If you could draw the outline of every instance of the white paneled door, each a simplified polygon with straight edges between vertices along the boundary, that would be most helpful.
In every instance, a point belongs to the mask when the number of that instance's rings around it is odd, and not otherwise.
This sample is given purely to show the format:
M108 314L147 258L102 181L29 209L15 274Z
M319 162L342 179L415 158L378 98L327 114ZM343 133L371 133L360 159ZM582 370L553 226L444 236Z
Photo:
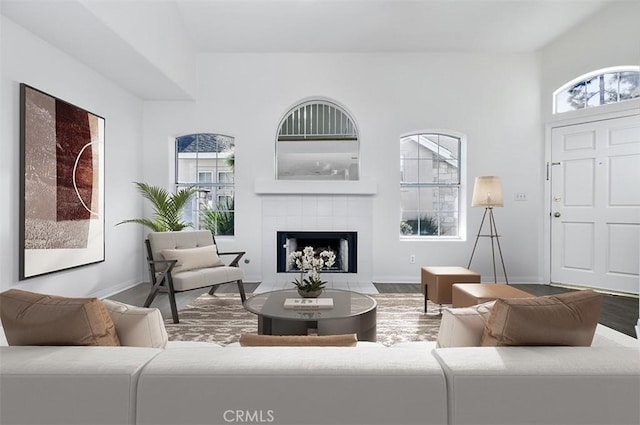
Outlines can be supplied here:
M633 293L639 293L640 225L640 115L623 117L553 128L551 132L552 143L551 190L551 282Z

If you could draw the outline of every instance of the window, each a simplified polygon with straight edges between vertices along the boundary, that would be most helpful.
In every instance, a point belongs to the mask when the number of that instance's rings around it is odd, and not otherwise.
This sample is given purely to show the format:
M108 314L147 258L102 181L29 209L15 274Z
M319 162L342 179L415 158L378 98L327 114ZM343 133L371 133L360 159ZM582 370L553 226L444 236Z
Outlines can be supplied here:
M359 150L358 143L358 132L354 122L349 113L343 108L328 100L310 100L297 105L286 113L279 126L276 147L276 174L278 180L359 180Z
M221 183L233 183L233 172L231 171L218 171L218 181Z
M198 183L212 183L213 181L213 173L210 171L199 171L198 174Z
M620 67L603 69L582 76L566 84L554 92L554 114L615 103L640 97L640 67L634 67Z
M405 136L400 139L400 177L401 209L399 230L402 237L459 237L459 221L461 181L461 138L453 135L436 133L421 133Z
M234 235L234 170L235 160L234 153L235 143L233 137L216 134L205 133L187 135L176 138L176 188L194 186L199 189L198 193L192 200L191 204L186 207L184 213L185 220L191 222L196 229L209 229L217 235Z

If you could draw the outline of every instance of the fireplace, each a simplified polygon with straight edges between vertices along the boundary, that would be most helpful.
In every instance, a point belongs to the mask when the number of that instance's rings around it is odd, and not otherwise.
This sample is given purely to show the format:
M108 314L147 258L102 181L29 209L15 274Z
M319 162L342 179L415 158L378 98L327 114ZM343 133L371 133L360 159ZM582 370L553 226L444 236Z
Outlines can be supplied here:
M318 251L329 250L335 252L336 256L335 264L329 269L322 270L323 272L344 273L357 273L357 232L315 231L278 231L276 239L277 249L277 272L282 273L287 272L298 273L287 261L288 255L292 252L302 250L307 246L311 246Z

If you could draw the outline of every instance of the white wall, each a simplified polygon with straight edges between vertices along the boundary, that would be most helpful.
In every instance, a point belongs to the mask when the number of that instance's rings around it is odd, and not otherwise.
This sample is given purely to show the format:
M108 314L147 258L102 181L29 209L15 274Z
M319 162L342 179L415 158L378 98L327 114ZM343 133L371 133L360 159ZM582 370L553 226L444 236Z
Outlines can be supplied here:
M418 282L422 265L467 265L483 209L469 209L467 241L399 241L399 137L409 132L430 129L449 129L466 134L468 142L467 186L470 192L476 175L496 174L504 178L505 208L495 210L510 282L538 282L541 276L539 246L542 221L543 135L540 118L539 60L536 54L212 54L199 56L197 98L195 102L146 102L144 117L144 174L148 182L172 187L172 136L203 131L233 135L236 141L236 237L231 241L224 241L224 248L247 250L251 263L243 266L250 280L260 280L262 275L261 218L261 197L254 192L254 180L273 178L275 139L278 123L285 112L299 100L313 96L329 97L346 106L353 115L360 131L361 155L361 179L377 181L377 193L372 197L373 281ZM480 247L472 265L488 280L492 280L489 243ZM528 202L514 202L514 192L526 193ZM409 264L409 254L416 254L416 264ZM471 204L468 192L466 204Z
M640 2L615 2L541 50L542 100L541 105L543 121L547 122L553 119L568 119L584 114L603 113L591 110L580 111L552 116L552 95L554 91L568 82L586 73L608 67L624 65L640 65ZM597 108L602 111L606 108Z
M0 118L0 143L2 147L0 158L0 229L2 253L0 257L0 291L15 288L69 296L103 296L144 280L143 235L141 226L129 225L113 227L120 220L142 216L142 200L130 182L141 179L142 147L142 102L101 76L4 17L1 17L1 51L0 99L2 112ZM18 281L19 209L19 83L25 83L106 118L105 167L106 178L105 187L105 239L106 243L105 262L22 281Z

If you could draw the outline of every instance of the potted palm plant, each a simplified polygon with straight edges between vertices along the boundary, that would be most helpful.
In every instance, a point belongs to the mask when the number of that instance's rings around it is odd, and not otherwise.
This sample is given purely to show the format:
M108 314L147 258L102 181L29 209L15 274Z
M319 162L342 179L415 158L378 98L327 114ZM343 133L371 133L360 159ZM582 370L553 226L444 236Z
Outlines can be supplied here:
M178 231L183 230L184 228L192 226L192 223L184 221L182 215L183 210L194 194L198 192L197 188L191 187L179 189L176 193L172 193L161 187L153 186L140 182L134 182L142 196L151 202L154 210L152 219L142 218L128 219L116 224L135 223L141 224L150 228L155 232Z

